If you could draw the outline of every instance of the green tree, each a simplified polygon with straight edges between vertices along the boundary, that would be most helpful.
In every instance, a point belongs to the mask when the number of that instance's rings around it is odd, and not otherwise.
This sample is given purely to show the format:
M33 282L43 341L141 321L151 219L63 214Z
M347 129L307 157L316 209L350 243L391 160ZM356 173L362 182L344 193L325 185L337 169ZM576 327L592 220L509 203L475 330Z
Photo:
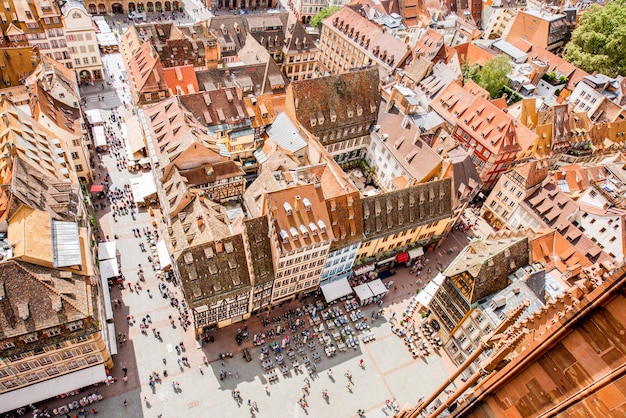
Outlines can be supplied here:
M512 70L513 66L509 59L506 55L502 54L492 58L478 71L474 73L472 79L479 85L489 92L492 98L497 98L503 87L508 85L508 81L507 74Z
M472 65L462 64L461 68L463 80L463 84L465 84L469 79L474 80L480 70L480 66L476 64Z
M597 71L612 77L620 75L626 75L626 0L614 0L609 2L603 7L594 5L582 14L578 27L573 31L571 40L566 46L565 59L580 68L590 73Z
M335 7L325 7L320 10L316 15L312 17L310 21L310 25L313 27L318 28L321 26L322 21L334 13L339 10L339 7L333 6Z

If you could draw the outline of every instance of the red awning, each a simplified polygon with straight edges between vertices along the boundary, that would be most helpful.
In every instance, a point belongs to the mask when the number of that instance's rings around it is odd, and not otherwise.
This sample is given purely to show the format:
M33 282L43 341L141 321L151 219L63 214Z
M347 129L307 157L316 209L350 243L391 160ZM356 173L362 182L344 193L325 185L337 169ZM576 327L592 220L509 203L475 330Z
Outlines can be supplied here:
M96 193L103 192L104 190L104 185L95 185L95 184L90 187L90 193Z
M399 262L405 262L409 260L409 254L406 252L399 254L396 257L396 261Z

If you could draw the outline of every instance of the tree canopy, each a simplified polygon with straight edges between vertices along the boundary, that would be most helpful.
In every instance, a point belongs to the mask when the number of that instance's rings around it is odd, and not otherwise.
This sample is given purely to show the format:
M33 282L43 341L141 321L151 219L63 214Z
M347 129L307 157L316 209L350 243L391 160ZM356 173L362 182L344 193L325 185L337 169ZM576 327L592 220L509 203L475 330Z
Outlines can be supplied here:
M318 28L321 26L322 21L335 12L339 10L339 7L334 6L332 7L325 7L320 10L316 15L312 17L310 21L310 25L313 27Z
M502 54L492 58L479 70L474 67L468 67L467 71L465 74L479 85L489 92L492 98L497 98L503 87L509 84L507 76L513 67L509 59L506 55Z
M614 0L609 2L603 7L594 5L582 14L578 27L573 31L571 41L566 45L565 59L580 68L590 73L597 71L609 76L626 75L626 0Z

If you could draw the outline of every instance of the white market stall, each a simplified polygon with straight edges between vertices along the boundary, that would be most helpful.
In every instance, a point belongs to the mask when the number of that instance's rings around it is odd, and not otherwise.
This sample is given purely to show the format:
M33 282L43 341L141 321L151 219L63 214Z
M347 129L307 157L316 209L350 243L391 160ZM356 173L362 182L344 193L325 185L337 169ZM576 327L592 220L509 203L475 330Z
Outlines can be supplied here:
M359 301L361 306L366 305L373 302L374 296L370 288L366 282L353 288L357 298Z
M100 273L102 280L106 280L110 278L119 276L120 274L117 259L108 259L106 260L100 260ZM108 291L108 286L106 286L106 287ZM105 287L104 285L103 283L103 287Z
M98 259L102 261L108 259L117 258L117 250L116 241L108 241L106 242L102 242L98 244Z
M85 112L88 122L93 126L103 125L104 123L101 112L99 109L92 109Z
M421 305L428 308L431 301L438 289L444 281L445 277L442 273L438 273L438 275L430 282L428 284L423 290L418 293L416 299Z
M147 201L155 196L157 191L155 182L153 177L151 173L143 173L139 176L135 177L131 179L131 188L134 202L139 205L144 205L148 203Z
M94 144L97 150L101 151L105 151L108 149L108 145L104 128L103 126L94 126L92 129L92 133Z
M323 285L322 284L321 289L327 303L334 301L348 295L352 294L353 290L350 285L347 279L343 278Z
M159 259L160 267L161 269L165 269L171 265L171 258L164 240L161 240L157 242L157 246L156 246Z
M368 283L367 284L369 287L374 297L378 300L382 299L388 292L388 288L385 285L379 278Z

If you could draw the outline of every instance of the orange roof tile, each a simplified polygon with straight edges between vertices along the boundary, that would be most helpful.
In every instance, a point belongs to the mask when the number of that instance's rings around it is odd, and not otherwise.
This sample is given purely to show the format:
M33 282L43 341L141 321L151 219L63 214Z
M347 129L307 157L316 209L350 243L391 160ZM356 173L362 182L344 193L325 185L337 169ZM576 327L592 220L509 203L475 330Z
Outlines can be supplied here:
M180 95L197 93L199 90L198 82L196 77L196 73L193 65L186 65L182 66L172 67L163 69L164 78L171 95Z

